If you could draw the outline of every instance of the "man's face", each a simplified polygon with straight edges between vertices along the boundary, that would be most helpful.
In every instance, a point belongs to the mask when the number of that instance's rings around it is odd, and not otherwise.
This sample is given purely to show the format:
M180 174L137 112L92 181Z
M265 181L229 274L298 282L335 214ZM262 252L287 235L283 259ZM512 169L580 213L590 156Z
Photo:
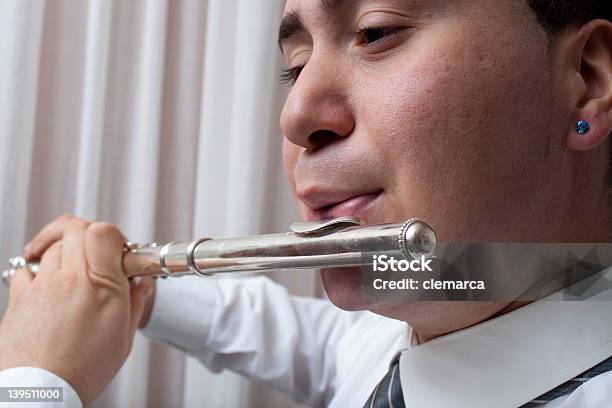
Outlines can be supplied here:
M301 214L311 220L354 214L369 223L399 222L417 216L433 225L443 242L560 241L559 218L565 209L554 198L567 193L561 177L555 177L555 163L559 163L565 152L562 139L569 125L559 118L571 117L552 101L563 96L554 94L547 38L525 1L519 0L288 0L285 13L299 17L302 27L293 19L281 44L289 67L302 67L281 114L286 174L299 202ZM350 270L323 271L322 278L332 302L346 309L377 308L360 301L360 274Z

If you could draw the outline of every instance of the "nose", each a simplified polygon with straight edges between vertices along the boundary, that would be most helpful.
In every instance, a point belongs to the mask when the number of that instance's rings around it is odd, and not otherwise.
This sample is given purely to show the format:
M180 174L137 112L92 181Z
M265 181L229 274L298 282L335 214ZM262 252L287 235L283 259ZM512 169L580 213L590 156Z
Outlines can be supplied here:
M313 55L296 82L287 99L281 115L281 128L285 137L292 143L307 149L314 150L329 144L337 140L348 136L353 132L355 125L354 117L348 102L348 91L345 79L347 75L342 75L341 70L335 69L328 61L317 61Z

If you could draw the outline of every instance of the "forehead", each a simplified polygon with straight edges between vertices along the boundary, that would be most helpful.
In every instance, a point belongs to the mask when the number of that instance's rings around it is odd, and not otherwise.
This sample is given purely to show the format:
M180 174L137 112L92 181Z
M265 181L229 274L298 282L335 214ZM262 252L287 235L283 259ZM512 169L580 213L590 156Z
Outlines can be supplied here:
M353 11L362 8L393 8L407 10L422 10L439 8L452 9L467 8L473 10L479 10L485 14L488 12L501 11L530 11L529 0L286 0L285 5L285 14L292 13L296 13L302 16L309 16L314 17L332 14L332 12Z
M434 10L440 10L440 5L445 4L455 6L465 0L340 0L286 0L285 8L279 34L279 44L296 32L305 31L311 31L318 27L329 29L341 29L342 24L350 20L356 19L368 12L377 11L384 11L388 13L403 15L417 15L428 14ZM468 0L474 3L481 0ZM491 2L498 0L485 0Z
M358 8L365 5L376 5L381 7L390 6L400 6L413 8L439 2L441 0L287 0L285 4L285 13L296 12L312 15L323 14L329 14L334 11L351 10Z
M427 19L436 17L450 16L471 21L479 25L498 27L510 24L510 28L522 30L540 28L535 15L529 6L529 0L286 0L283 20L291 20L308 31L318 26L331 28L343 20L350 19L358 19L362 16L372 11L381 11Z
M303 11L307 10L313 7L320 7L318 8L326 7L329 5L336 5L329 2L337 3L340 1L347 1L345 0L287 0L285 3L285 12L296 11L298 10Z

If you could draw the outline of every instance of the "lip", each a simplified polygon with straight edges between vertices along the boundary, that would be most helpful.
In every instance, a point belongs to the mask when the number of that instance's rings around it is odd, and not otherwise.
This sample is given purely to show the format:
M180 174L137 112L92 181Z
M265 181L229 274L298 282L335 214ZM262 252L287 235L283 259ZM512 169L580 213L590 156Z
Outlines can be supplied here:
M367 211L380 196L384 190L376 190L378 191L363 193L348 193L343 196L336 195L332 193L328 194L321 193L308 195L304 197L303 201L308 207L306 216L309 221L313 221L336 218L344 216L356 216L360 218L367 218L364 216ZM308 204L317 203L323 204L313 208Z

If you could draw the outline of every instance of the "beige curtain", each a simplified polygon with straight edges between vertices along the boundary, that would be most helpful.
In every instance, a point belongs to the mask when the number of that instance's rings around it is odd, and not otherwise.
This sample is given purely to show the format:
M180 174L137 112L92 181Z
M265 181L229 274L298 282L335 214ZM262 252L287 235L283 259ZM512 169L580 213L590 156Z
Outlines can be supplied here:
M65 212L117 224L132 240L144 242L186 239L204 235L217 237L283 231L298 217L283 173L280 157L281 135L277 120L287 90L277 82L281 63L274 39L284 0L0 0L0 256L4 259L19 252L26 239L57 215ZM292 406L284 397L230 373L214 375L184 354L138 335L133 352L119 375L92 407L229 407ZM272 276L296 293L315 296L319 291L315 273L298 273L287 276ZM0 306L4 308L7 292L0 288Z

